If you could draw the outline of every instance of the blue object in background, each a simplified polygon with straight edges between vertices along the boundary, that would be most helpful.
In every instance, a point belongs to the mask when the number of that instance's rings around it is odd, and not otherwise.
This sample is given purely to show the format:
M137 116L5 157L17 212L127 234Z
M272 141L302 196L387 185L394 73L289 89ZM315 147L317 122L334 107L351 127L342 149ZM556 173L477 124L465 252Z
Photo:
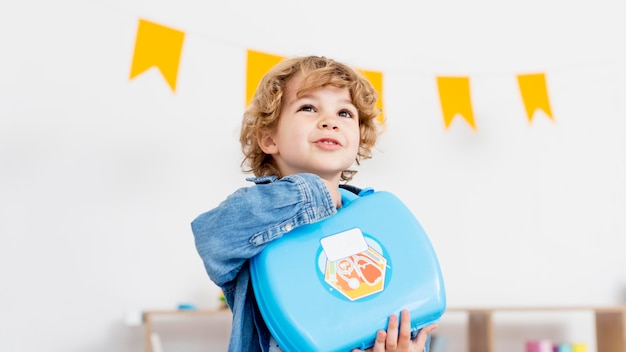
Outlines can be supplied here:
M195 305L187 303L182 303L178 305L178 310L197 310L197 307Z

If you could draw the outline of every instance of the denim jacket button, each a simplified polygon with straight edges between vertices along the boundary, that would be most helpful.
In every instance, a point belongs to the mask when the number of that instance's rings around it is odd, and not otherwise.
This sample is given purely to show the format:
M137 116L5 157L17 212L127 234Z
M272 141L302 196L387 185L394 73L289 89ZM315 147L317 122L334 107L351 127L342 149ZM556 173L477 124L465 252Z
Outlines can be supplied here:
M284 230L287 232L288 232L292 229L292 225L289 223L288 223L284 226Z
M323 215L324 214L326 213L326 210L324 206L319 206L318 208L318 212Z

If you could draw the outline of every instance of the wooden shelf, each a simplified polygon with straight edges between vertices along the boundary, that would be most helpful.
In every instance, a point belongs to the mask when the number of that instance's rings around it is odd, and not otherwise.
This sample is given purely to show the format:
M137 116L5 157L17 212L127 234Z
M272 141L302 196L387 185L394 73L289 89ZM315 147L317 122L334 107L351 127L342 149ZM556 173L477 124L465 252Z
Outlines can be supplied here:
M143 314L144 336L144 344L145 352L153 352L151 336L153 332L152 326L153 318L161 316L162 317L172 316L181 317L187 317L194 318L192 317L213 316L231 314L230 310L226 309L222 309L220 310L160 310L144 311Z
M464 312L468 313L468 340L469 352L495 352L494 344L493 314L497 312L552 312L579 311L590 311L594 312L595 318L596 342L597 352L626 352L626 306L620 306L616 307L525 307L471 308L448 308L446 312Z
M530 314L540 312L590 311L594 313L595 318L596 344L597 352L626 352L626 306L620 307L499 307L477 308L448 308L445 312L463 312L468 314L468 340L469 352L494 352L494 329L493 314L499 312L526 312ZM227 308L222 310L162 310L144 311L143 315L145 346L145 352L152 352L151 336L152 332L152 322L155 317L166 316L188 317L211 316L231 314Z

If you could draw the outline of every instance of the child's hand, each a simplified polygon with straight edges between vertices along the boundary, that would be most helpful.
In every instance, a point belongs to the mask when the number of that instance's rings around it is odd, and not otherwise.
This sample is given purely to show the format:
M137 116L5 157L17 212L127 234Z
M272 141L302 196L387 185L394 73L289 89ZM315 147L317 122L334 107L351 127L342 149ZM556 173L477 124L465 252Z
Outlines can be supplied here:
M415 340L411 340L410 321L410 313L406 310L401 311L401 320L398 326L398 317L394 314L390 316L387 331L381 330L377 332L375 343L373 347L364 351L367 352L424 352L426 342L428 335L438 326L435 324L421 328ZM356 349L351 352L364 352L360 349Z

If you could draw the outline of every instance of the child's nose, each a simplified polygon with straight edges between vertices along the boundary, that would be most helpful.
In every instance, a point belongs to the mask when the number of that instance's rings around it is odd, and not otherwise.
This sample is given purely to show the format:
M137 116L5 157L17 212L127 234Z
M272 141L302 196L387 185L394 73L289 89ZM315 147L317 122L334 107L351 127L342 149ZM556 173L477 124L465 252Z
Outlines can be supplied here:
M320 128L324 129L328 129L337 130L339 127L336 120L331 118L325 118L320 121Z

